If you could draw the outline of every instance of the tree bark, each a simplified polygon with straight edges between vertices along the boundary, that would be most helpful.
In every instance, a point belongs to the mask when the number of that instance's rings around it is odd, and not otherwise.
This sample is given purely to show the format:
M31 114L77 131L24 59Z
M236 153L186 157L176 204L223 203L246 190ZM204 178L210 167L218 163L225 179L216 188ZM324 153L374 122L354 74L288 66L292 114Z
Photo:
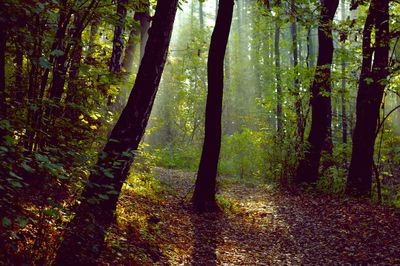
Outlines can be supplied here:
M343 54L342 56L341 71L342 71L341 92L341 114L342 134L342 143L346 144L347 142L347 138L348 132L347 127L347 123L346 92L346 79L347 81L346 74L346 64L345 59ZM345 6L346 2L345 0L341 0L341 7L342 11L341 18L343 22L346 18L346 10Z
M293 20L291 24L291 28L292 46L294 80L293 79L294 89L293 94L295 98L295 108L297 123L297 134L301 142L303 142L304 134L304 126L302 110L302 104L300 94L300 83L298 70L299 60L299 53L297 35L297 13L296 7L295 0L291 0L291 16Z
M281 32L279 23L276 20L275 25L274 47L275 55L275 66L276 86L277 104L276 109L277 107L276 115L277 127L277 131L279 139L281 140L283 135L283 118L282 120L283 115L282 106L282 102L283 94L282 96L281 73L281 69L280 48L280 32Z
M68 81L68 85L66 99L66 103L73 104L82 104L82 98L80 97L78 88L79 86L79 78L82 55L83 48L82 45L82 34L79 34L76 40L74 40L76 43L76 47L75 51L72 56L71 65L69 70ZM74 121L78 120L78 114L79 114L78 110L71 106L66 113L67 117ZM81 19L81 14L76 14L74 20L75 28Z
M204 30L204 17L203 6L203 2L201 1L199 1L199 18L200 26L200 30Z
M207 65L208 85L208 92L206 106L205 129L205 135L202 154L197 176L195 188L192 200L194 209L200 212L212 211L219 210L215 198L216 188L216 180L221 141L221 122L223 95L224 65L225 52L227 44L232 20L234 0L220 0L217 17L211 39Z
M15 79L15 99L17 103L17 104L22 105L26 93L26 89L25 85L23 81L24 80L23 61L24 54L22 49L21 42L19 39L15 46L16 50L15 57L15 73L14 71Z
M0 119L1 121L5 117L6 113L5 111L6 107L5 103L6 85L5 65L6 61L6 46L7 34L5 29L6 29L5 25L2 23L0 23L0 37L1 35L0 42Z
M117 14L118 18L115 27L114 32L113 43L113 47L112 54L109 66L109 71L114 74L120 73L122 65L122 56L124 49L124 39L123 35L126 17L127 11L125 6L128 1L126 0L118 0L117 9Z
M346 189L346 193L352 195L370 197L372 188L372 174L374 147L376 137L377 123L379 117L379 113L388 74L389 48L389 0L372 0L369 9L368 15L365 23L363 35L363 59L358 90L356 110L356 124L354 130L353 138L352 155Z
M114 220L116 205L123 183L126 179L136 151L145 131L161 77L166 59L174 21L178 0L164 0L158 2L144 57L139 69L138 74L127 104L111 133L109 139L99 157L96 165L82 194L81 203L77 209L76 215L67 228L64 239L58 252L55 265L96 265L96 259L100 254L104 239L105 232Z
M319 22L318 34L319 40L319 50L316 70L314 80L311 89L312 94L311 98L312 114L312 121L310 133L308 139L309 146L306 149L304 158L300 160L294 180L296 184L303 183L315 183L318 179L318 175L322 148L329 135L329 129L331 125L331 66L333 58L334 46L333 48L332 29L333 19L340 0L321 0L321 12Z
M140 31L141 35L140 50L140 61L142 60L145 52L146 45L149 35L148 36L148 31L151 25L150 20L150 15L148 10L145 12L144 12L140 19L140 26L141 24Z
M150 15L148 9L144 12L135 12L134 19L139 25L134 25L133 29L130 32L129 38L127 46L125 50L125 55L123 61L123 66L129 74L132 70L134 57L136 46L139 40L139 33L140 35L140 61L143 59L144 52L148 37L148 31L150 27Z

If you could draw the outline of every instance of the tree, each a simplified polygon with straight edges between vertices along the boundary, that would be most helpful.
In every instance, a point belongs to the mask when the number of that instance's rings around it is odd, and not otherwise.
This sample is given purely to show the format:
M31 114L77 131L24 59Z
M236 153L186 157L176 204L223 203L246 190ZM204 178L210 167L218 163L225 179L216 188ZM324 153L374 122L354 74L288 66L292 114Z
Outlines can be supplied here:
M319 21L318 33L319 41L319 48L317 66L311 90L312 121L311 128L307 142L309 146L306 149L304 158L300 160L299 164L296 170L295 183L312 183L317 182L322 148L328 137L331 121L331 66L333 58L334 46L333 48L332 29L333 19L340 0L327 1L329 0L321 0L321 11Z
M293 59L294 81L293 79L294 89L293 94L295 98L295 107L297 122L297 135L302 143L304 136L304 125L302 107L302 103L300 94L300 90L299 69L298 71L299 65L299 55L302 50L298 48L297 17L297 10L295 0L291 0L290 7L291 16L293 21L291 23L292 51Z
M277 104L276 108L277 108L276 112L277 116L277 132L280 139L282 138L283 132L283 123L282 98L282 88L281 81L282 83L281 76L281 70L280 49L280 32L281 32L280 28L281 26L279 25L278 18L276 18L275 29L274 45L275 55L276 80Z
M6 44L7 36L5 24L0 19L0 35L2 36L0 40L0 119L2 119L5 114L5 104L6 78L5 68L6 60Z
M363 58L358 90L356 110L356 124L354 130L353 138L352 155L346 189L347 194L362 196L370 196L372 185L372 174L374 147L376 136L377 124L379 117L379 112L388 75L389 47L389 0L372 0L369 9L363 32Z
M127 177L137 149L145 131L152 108L165 63L178 1L173 0L158 1L152 27L150 31L145 54L141 63L135 83L127 104L112 131L103 151L99 154L97 163L92 172L81 196L81 203L77 209L76 214L66 230L64 239L57 255L55 265L93 265L101 250L105 232L113 221L117 202L123 183Z
M110 73L116 74L120 73L122 65L122 57L124 49L124 38L123 34L124 30L127 11L126 7L128 0L117 0L117 15L118 19L117 19L114 31L113 43L113 47L112 54L109 66Z
M192 198L192 202L195 209L200 212L209 211L214 211L218 209L215 198L217 169L221 143L221 124L224 78L224 62L225 52L227 44L232 20L234 0L220 0L214 29L212 34L209 51L207 68L208 82L208 92L206 105L205 124L205 134L201 159L198 171L194 193Z

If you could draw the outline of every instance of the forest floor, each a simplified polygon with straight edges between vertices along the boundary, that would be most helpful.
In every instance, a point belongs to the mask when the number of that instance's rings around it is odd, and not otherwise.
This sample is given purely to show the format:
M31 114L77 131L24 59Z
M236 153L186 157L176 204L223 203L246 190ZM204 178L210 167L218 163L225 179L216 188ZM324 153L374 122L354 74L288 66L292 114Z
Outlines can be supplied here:
M312 195L304 193L285 193L261 183L253 182L244 183L237 180L223 179L219 188L219 202L223 209L221 213L196 214L190 209L189 200L195 179L193 173L156 168L156 178L159 182L157 191L153 196L125 189L118 210L118 224L108 238L109 252L102 260L113 265L305 265L400 265L400 213L396 210L354 200L346 199L330 195Z

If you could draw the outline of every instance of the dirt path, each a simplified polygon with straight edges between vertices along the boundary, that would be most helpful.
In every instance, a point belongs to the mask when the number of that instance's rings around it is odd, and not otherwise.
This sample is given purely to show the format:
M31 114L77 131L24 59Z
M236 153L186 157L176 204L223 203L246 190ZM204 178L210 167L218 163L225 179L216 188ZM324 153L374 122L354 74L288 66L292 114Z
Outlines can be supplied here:
M227 182L220 189L225 213L199 215L192 212L188 203L188 194L194 183L194 173L162 169L158 169L157 177L164 189L154 197L144 197L127 193L123 197L121 210L125 212L119 215L132 218L131 224L142 220L147 229L140 235L128 225L118 227L115 239L119 239L124 235L121 245L125 244L114 260L114 264L129 265L290 265L400 265L400 215L391 210L354 201L344 200L329 196L292 195L277 193L265 186ZM124 202L134 205L124 208ZM132 255L131 259L127 256L126 252Z

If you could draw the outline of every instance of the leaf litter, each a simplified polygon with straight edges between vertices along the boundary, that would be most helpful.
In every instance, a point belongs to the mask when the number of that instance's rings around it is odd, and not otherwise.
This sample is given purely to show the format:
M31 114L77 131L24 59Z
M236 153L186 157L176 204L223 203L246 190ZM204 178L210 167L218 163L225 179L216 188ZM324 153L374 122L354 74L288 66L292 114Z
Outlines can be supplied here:
M190 207L190 193L193 189L195 178L193 173L176 170L157 168L156 178L161 185L154 195L140 195L126 189L120 199L118 210L118 221L109 236L107 251L101 260L106 265L334 265L400 265L400 216L397 210L354 199L345 199L338 196L325 194L315 195L277 191L269 187L237 182L223 182L218 195L224 211L217 213L196 214Z

